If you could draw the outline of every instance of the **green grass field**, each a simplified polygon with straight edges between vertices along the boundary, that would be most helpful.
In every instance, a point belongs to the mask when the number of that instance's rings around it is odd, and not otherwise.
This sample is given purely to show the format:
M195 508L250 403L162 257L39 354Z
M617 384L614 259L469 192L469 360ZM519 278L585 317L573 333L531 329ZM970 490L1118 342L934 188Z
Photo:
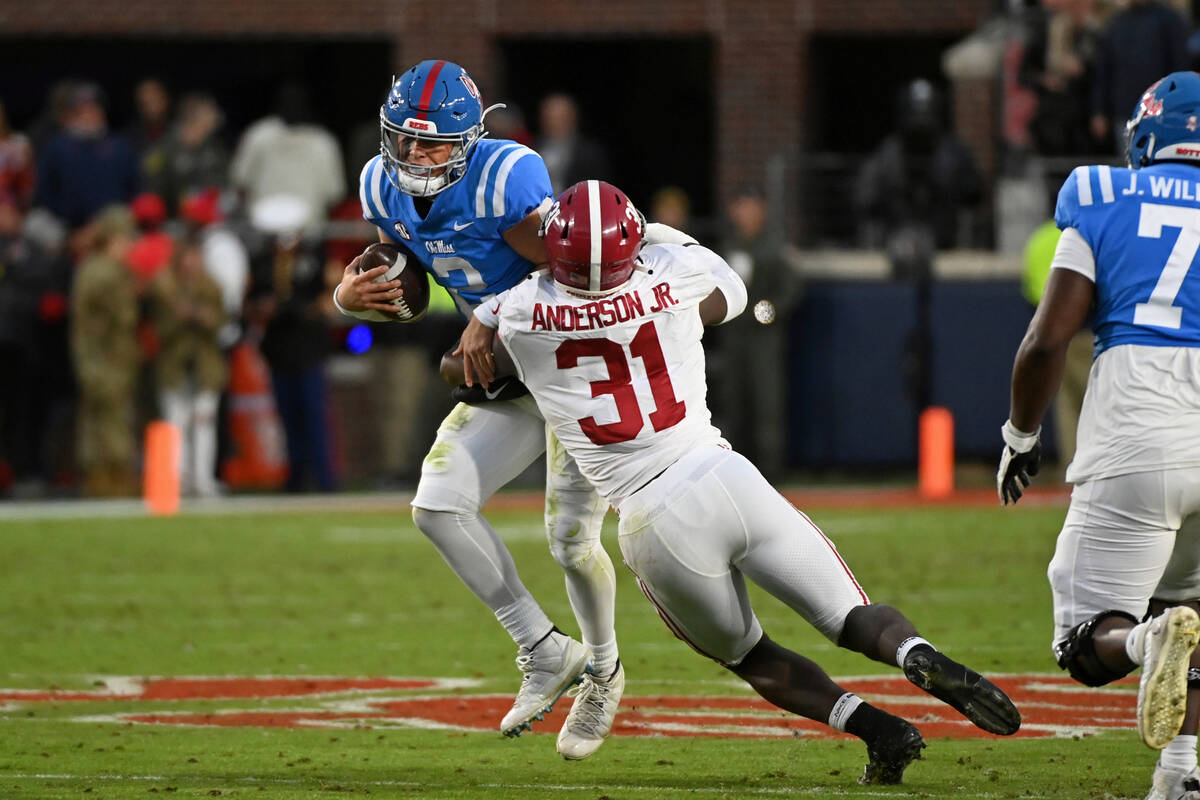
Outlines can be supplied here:
M510 741L493 731L411 727L395 720L303 728L287 727L135 724L117 714L255 712L281 715L297 709L350 709L361 695L237 699L70 698L68 692L121 691L113 676L383 676L470 679L469 688L434 688L418 695L510 695L516 690L515 648L487 610L458 582L415 528L403 505L390 512L315 511L145 518L22 519L0 522L0 698L0 783L0 798L143 798L155 793L184 797L300 798L345 795L427 798L730 798L792 796L964 798L1142 798L1155 759L1130 727L1094 735L1011 739L930 737L924 760L912 765L901 787L859 787L866 748L852 739L615 736L588 761L567 764L554 753L554 727ZM1044 575L1063 508L839 510L806 509L834 540L873 600L898 605L941 648L987 673L1058 673L1049 656L1050 602ZM627 696L752 696L726 672L671 637L624 569L619 568L618 629L628 676ZM541 538L539 511L489 514L510 545L526 583L561 627L577 634L560 576ZM832 646L779 603L758 592L757 610L772 637L812 657L839 678L889 673L888 668ZM11 690L63 691L51 699L27 699ZM604 542L618 562L615 530Z

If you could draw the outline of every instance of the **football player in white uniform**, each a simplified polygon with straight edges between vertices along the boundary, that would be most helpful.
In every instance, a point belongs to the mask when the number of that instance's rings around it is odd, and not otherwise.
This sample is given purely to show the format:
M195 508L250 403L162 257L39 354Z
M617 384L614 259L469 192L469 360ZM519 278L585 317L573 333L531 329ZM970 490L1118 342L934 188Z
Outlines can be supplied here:
M908 722L878 709L837 685L816 663L777 644L764 633L747 597L747 577L783 601L832 641L881 662L900 666L909 680L950 705L987 732L1012 735L1020 725L1020 713L998 686L934 649L896 608L871 603L830 540L768 484L754 466L728 446L709 419L701 338L704 324L719 324L743 311L746 288L721 257L680 235L670 237L681 243L643 244L644 219L622 191L595 179L570 187L547 214L543 229L550 264L476 311L476 319L497 331L520 376L553 429L584 474L619 513L619 544L625 560L670 630L700 653L729 668L775 705L864 739L869 759L861 783L896 783L924 746L920 732ZM482 359L463 365L485 386L493 377L492 364ZM586 677L580 696L601 704Z
M610 689L614 712L623 680L614 627L615 571L599 540L606 505L552 436L527 391L514 380L482 391L459 393L462 399L442 424L426 459L413 503L413 519L458 576L492 611L519 646L517 663L524 675L515 703L499 725L506 735L518 735L533 724L589 668ZM396 79L380 110L382 153L365 165L359 182L364 218L378 226L381 240L404 247L455 300L464 312L523 279L546 256L537 232L552 192L546 167L538 154L514 141L485 139L480 92L462 66L440 59L420 63ZM546 523L551 552L564 571L568 596L583 635L583 645L558 631L521 581L509 551L479 511L487 498L526 469L543 451L547 453ZM348 265L333 300L344 313L371 319L401 293L399 281L373 282L386 268L357 272L357 260ZM566 758L584 758L604 741L581 722L559 746ZM461 339L462 350L472 354L480 325L472 319Z
M1141 666L1136 722L1145 744L1161 752L1147 800L1200 800L1200 772L1197 768L1197 730L1200 717L1200 660L1194 651L1200 631L1200 404L1200 275L1195 264L1200 228L1200 74L1177 71L1148 88L1127 125L1129 169L1082 165L1069 176L1059 193L1055 216L1062 233L1042 300L1016 355L1012 376L1010 417L1002 429L1004 444L997 479L1001 502L1016 502L1038 466L1040 424L1060 382L1068 343L1091 315L1095 354L1080 418L1077 450L1065 476L1075 487L1048 573L1054 602L1054 652L1059 665L1084 685L1103 686Z

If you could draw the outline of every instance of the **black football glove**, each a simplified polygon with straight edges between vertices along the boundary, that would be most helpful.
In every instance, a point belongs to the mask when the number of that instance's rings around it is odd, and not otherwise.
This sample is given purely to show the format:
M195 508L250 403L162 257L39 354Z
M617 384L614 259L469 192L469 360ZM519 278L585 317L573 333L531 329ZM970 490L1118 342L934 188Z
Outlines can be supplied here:
M454 401L470 404L480 404L495 401L511 400L529 394L529 390L513 375L495 378L487 388L478 383L473 386L461 384L452 389L451 397Z
M997 485L999 497L1003 505L1014 504L1022 497L1024 488L1030 486L1030 478L1039 472L1042 450L1039 439L1040 429L1029 435L1016 429L1009 420L1002 428L1005 446L1002 452L997 477Z

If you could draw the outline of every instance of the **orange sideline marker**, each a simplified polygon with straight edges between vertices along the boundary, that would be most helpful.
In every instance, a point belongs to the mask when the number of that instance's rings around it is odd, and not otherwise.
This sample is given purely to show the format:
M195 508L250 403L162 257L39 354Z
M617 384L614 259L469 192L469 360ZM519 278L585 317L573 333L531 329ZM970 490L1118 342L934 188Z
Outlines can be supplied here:
M919 421L919 493L922 498L931 499L945 498L954 491L954 424L951 412L945 407L929 407L921 413Z
M181 437L179 429L169 422L159 420L148 423L145 432L143 490L145 505L152 515L172 515L178 512L180 504L180 477Z

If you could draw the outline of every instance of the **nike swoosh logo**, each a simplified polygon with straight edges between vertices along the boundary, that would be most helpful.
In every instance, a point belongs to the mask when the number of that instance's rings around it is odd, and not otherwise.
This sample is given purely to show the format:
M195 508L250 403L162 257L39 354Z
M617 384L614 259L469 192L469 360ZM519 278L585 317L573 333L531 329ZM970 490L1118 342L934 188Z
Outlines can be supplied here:
M497 399L498 395L502 392L504 387L501 386L493 391L493 390L486 388L484 389L484 393L488 400L493 400Z
M474 224L474 221L468 222L460 224L456 221L451 224L453 228L456 232L461 231L470 226Z

